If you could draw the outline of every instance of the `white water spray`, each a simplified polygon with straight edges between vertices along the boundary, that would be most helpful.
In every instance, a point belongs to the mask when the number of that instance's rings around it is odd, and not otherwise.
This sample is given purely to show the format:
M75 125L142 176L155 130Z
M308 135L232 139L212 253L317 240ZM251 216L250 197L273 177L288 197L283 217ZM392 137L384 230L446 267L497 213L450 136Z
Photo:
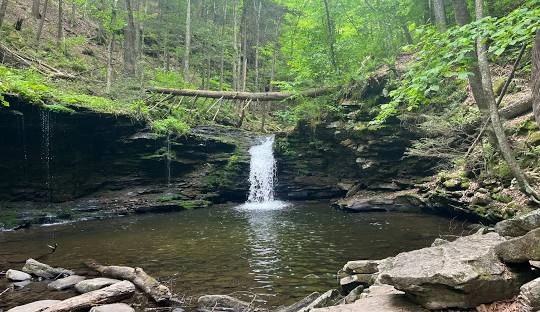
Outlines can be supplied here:
M283 202L274 200L274 185L276 170L276 162L273 153L274 136L270 136L263 139L259 145L252 146L249 151L251 156L250 165L250 191L248 201L241 207L248 209L277 209L285 207L287 204Z

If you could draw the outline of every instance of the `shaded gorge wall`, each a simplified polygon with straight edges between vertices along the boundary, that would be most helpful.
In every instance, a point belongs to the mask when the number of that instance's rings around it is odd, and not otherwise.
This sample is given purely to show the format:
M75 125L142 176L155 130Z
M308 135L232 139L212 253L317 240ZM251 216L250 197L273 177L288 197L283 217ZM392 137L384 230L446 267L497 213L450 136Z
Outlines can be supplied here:
M192 194L203 193L214 202L230 201L242 201L246 198L248 189L249 157L246 150L252 142L250 136L239 130L217 127L202 127L193 129L187 136L171 136L169 143L166 136L158 136L150 132L145 124L127 117L104 114L83 110L70 111L52 106L47 109L21 102L14 98L8 98L11 107L0 109L0 201L62 202L104 191L112 191L140 186L157 185ZM168 181L170 167L170 181Z

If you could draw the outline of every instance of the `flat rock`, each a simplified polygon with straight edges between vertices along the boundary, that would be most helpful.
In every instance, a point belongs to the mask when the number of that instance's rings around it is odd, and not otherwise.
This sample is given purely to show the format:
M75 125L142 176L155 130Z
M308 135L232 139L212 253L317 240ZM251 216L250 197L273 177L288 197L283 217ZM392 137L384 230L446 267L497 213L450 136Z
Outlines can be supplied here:
M521 291L519 296L519 300L523 305L524 307L530 311L540 311L540 278L538 278L526 284L521 287Z
M248 309L250 304L249 303L235 298L230 296L224 295L206 295L198 298L197 305L198 303L198 307L203 309L208 308L213 309L214 307L219 308L226 308L233 311L240 312Z
M351 261L347 262L343 268L343 272L354 273L368 274L377 273L378 271L378 267L380 263L380 261L372 260L358 260L356 261Z
M536 261L540 260L540 228L537 228L520 237L513 238L498 245L495 249L497 254L502 261L506 263L523 263L531 261Z
M318 298L319 298L321 294L317 292L312 293L301 300L289 306L280 308L275 312L296 312L302 309L310 304Z
M498 222L495 226L495 231L502 236L510 236L515 237L524 235L528 232L532 230L540 227L540 208L531 212L511 219Z
M38 301L27 304L21 306L15 307L9 310L6 311L9 312L37 312L49 307L60 302L60 300L40 300L42 301Z
M93 278L95 279L90 279L81 281L75 284L75 288L77 291L81 293L85 293L103 288L114 284L120 282L120 280L113 279L109 278Z
M427 312L429 311L407 299L404 293L395 289L394 287L387 285L374 285L361 294L360 298L351 304L345 304L323 308L314 309L310 312L397 312Z
M300 312L305 312L312 311L317 308L321 308L331 306L335 304L339 299L340 295L338 291L334 289L333 289L326 292L320 296L308 305L301 309L297 311Z
M110 304L93 307L90 311L91 312L132 312L136 311L129 305L124 303L113 303L115 304Z
M365 288L361 285L359 286L358 286L351 291L341 300L340 300L339 304L348 304L352 303L361 298L361 296Z
M27 273L21 271L9 269L6 273L6 278L12 281L24 281L29 280L33 277Z
M67 289L72 287L76 284L86 279L85 278L85 277L77 275L72 275L67 277L56 280L48 284L48 288L56 290L62 290Z
M514 271L499 260L493 248L506 240L497 233L489 233L484 235L476 234L459 238L454 241L441 245L403 253L388 259L379 267L380 271L379 279L381 283L392 285L397 289L405 292L412 299L426 308L431 309L462 308L472 308L482 304L510 298L517 294L521 285L531 279L531 275L528 269L521 271Z
M26 273L30 274L47 279L50 279L67 276L75 274L73 271L61 268L54 268L46 264L37 261L33 259L28 259L22 269Z

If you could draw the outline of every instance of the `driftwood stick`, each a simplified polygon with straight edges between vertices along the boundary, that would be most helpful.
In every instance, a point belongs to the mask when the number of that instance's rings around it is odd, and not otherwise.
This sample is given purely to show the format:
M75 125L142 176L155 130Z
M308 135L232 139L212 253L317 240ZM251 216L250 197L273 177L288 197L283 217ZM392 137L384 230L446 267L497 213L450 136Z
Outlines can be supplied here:
M130 281L138 287L145 293L151 297L155 302L166 302L171 300L172 294L169 288L161 284L155 279L144 272L142 268L135 267L135 268L123 266L106 266L98 264L94 261L88 261L84 263L90 268L98 272L107 277L122 279Z
M101 289L93 291L77 296L64 300L42 311L45 312L65 312L89 309L94 306L102 304L117 302L130 297L135 293L135 287L130 281L122 281Z

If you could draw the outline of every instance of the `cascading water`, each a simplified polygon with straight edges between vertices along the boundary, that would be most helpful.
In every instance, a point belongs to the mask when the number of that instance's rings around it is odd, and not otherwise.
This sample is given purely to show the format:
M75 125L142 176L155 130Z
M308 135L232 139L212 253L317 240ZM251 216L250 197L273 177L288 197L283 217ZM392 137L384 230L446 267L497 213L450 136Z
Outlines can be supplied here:
M50 116L50 112L42 110L40 113L41 125L42 138L41 151L41 160L43 164L45 172L45 185L47 190L47 194L49 202L53 201L52 200L51 177L50 163L51 161L50 145L51 137Z
M276 171L276 162L273 153L274 136L270 136L262 139L261 143L250 148L249 152L251 156L250 165L250 192L247 202L242 206L243 208L260 209L277 209L285 207L286 203L274 200L274 183Z
M171 185L171 147L170 132L167 136L166 141L167 146L166 157L166 166L167 182L167 186L170 187Z

